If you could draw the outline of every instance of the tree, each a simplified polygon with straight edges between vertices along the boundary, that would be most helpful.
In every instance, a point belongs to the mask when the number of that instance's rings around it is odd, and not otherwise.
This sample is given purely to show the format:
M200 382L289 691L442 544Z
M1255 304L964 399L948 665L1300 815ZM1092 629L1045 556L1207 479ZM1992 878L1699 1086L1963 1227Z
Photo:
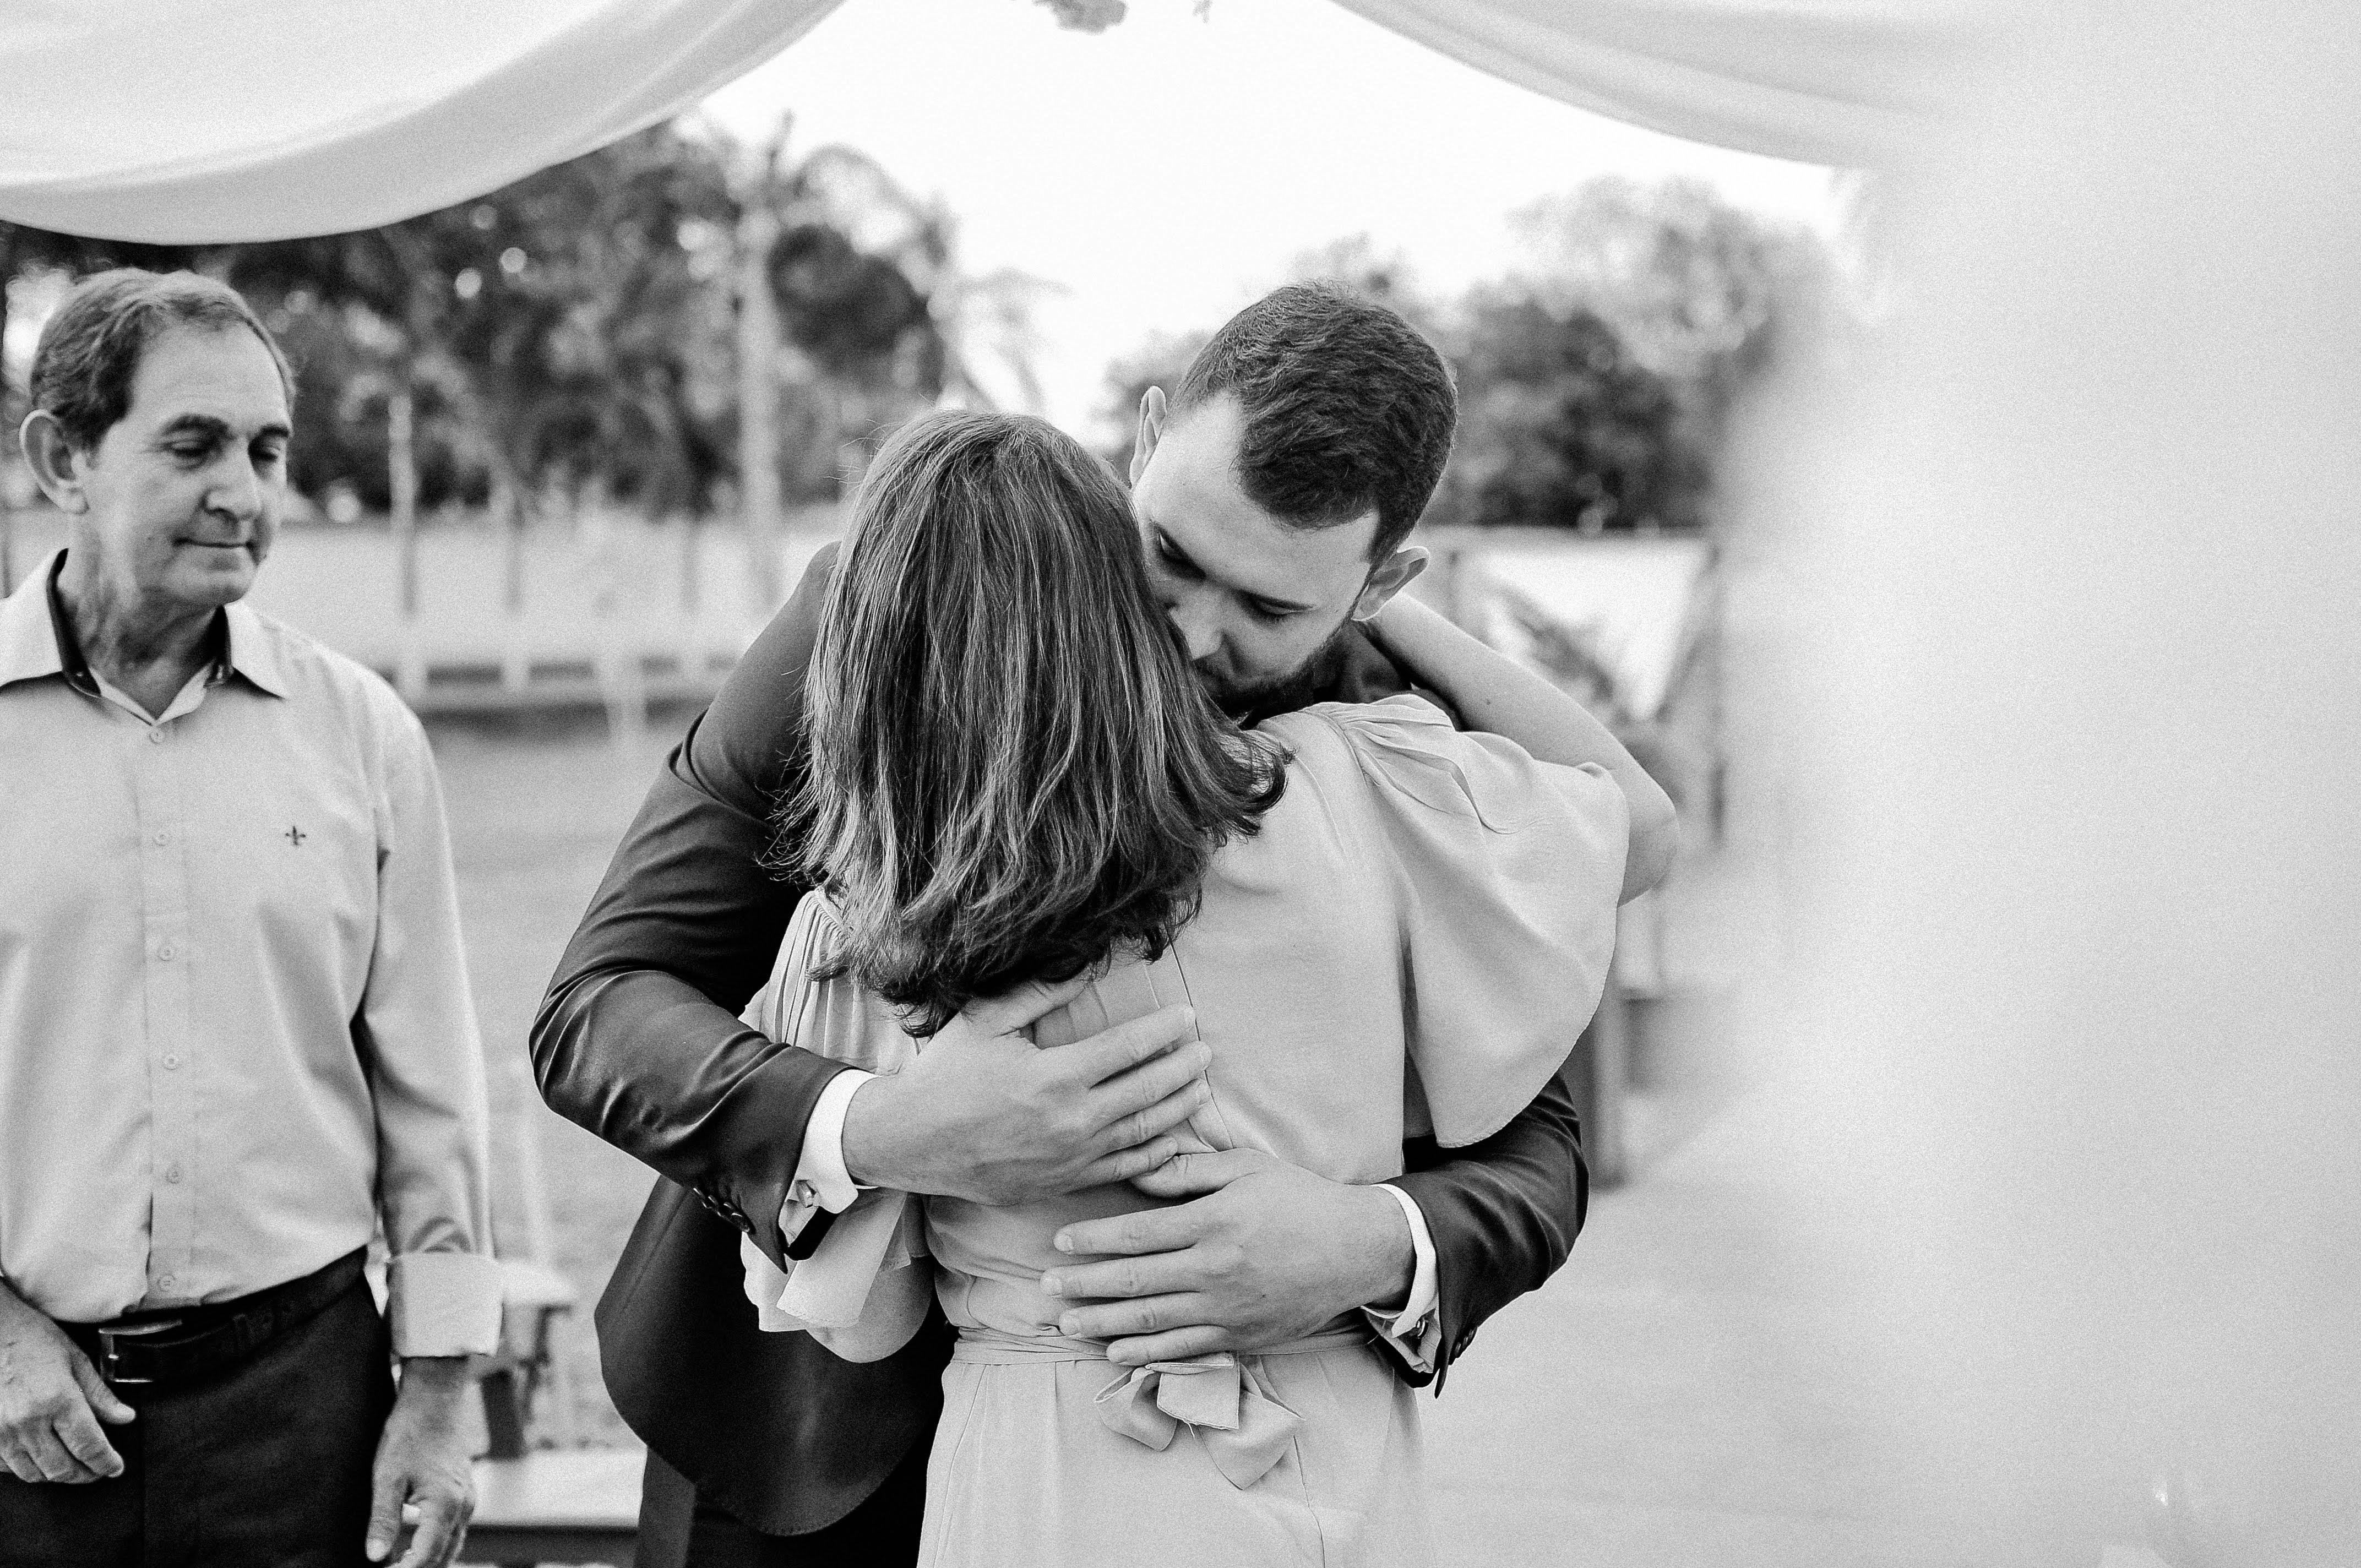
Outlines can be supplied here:
M1588 310L1612 328L1636 363L1682 387L1685 411L1697 423L1692 438L1715 445L1735 400L1770 367L1784 330L1817 314L1817 300L1826 292L1828 266L1824 247L1805 230L1775 225L1723 201L1710 186L1693 180L1673 180L1650 187L1611 176L1533 204L1513 219L1530 259L1511 280L1558 318Z
M1049 284L1009 269L978 275L961 265L956 222L940 203L917 200L864 154L837 146L787 160L782 136L758 155L716 137L660 126L464 204L368 231L263 244L187 248L119 246L0 225L0 281L43 269L69 274L118 262L201 268L241 289L287 342L300 375L294 483L308 495L346 492L391 512L407 540L422 508L489 500L519 528L533 510L615 500L659 517L708 510L733 481L750 515L777 514L758 497L831 497L873 433L937 402L1038 408L1033 306ZM766 455L754 475L738 455L756 437Z
M1682 405L1676 385L1636 362L1611 324L1585 309L1560 319L1532 297L1511 289L1477 290L1467 302L1455 357L1462 402L1458 442L1431 516L1436 521L1496 526L1543 522L1574 526L1585 532L1693 525L1699 521L1707 474L1703 453L1681 433Z
M113 268L128 266L168 271L190 266L195 254L190 247L90 238L56 233L0 219L0 341L5 341L10 321L10 284L20 279L49 271L76 277ZM12 408L5 400L20 390L5 377L0 377L0 412L12 431L24 411Z
M1134 450L1140 400L1150 387L1159 387L1170 393L1213 334L1201 329L1179 333L1153 333L1137 348L1109 364L1104 378L1104 392L1097 413L1102 434L1097 448L1119 475L1127 475Z
M1290 281L1324 283L1347 290L1363 298L1393 310L1439 345L1450 341L1448 306L1429 293L1419 280L1414 264L1400 247L1382 251L1365 231L1298 254L1288 268Z
M1502 282L1477 287L1463 301L1451 332L1463 405L1460 444L1433 514L1440 521L1572 525L1588 530L1703 527L1712 522L1710 476L1734 407L1770 370L1799 319L1817 324L1828 271L1825 253L1812 237L1727 204L1707 185L1676 180L1652 188L1606 178L1518 214L1528 261Z

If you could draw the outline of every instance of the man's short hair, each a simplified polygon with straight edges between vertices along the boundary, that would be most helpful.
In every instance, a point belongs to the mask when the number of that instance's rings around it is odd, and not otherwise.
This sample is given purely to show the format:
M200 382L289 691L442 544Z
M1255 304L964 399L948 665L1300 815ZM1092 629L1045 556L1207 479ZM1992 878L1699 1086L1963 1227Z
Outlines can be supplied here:
M185 270L164 274L127 267L97 273L75 284L44 325L35 355L29 384L33 406L52 414L75 450L92 452L128 410L134 382L145 348L159 334L174 326L208 330L248 329L255 334L272 356L291 406L295 392L293 373L280 345L244 298L225 283Z
M1432 344L1396 312L1327 284L1290 284L1267 295L1228 321L1194 358L1172 400L1176 414L1228 393L1239 398L1245 422L1235 468L1243 488L1255 504L1292 526L1312 528L1339 525L1375 510L1378 521L1369 559L1380 562L1400 544L1422 513L1448 458L1457 414L1452 374Z

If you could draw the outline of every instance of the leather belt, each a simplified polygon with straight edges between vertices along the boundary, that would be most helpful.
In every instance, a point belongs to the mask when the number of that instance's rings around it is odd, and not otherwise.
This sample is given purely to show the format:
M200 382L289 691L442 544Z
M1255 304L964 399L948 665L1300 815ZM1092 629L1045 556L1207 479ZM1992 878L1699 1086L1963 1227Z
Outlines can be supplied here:
M60 1324L71 1339L89 1355L104 1380L115 1387L175 1384L190 1381L241 1362L339 1299L361 1279L366 1249L357 1249L314 1273L234 1299L181 1309L165 1309L130 1314L103 1324Z

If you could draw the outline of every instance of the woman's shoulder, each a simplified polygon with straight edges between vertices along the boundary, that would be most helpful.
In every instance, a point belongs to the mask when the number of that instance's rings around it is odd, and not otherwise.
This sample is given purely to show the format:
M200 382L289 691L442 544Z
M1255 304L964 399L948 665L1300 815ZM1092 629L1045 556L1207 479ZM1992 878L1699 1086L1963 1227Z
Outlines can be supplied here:
M1570 768L1539 762L1514 741L1492 733L1459 729L1446 712L1429 698L1402 693L1371 703L1322 703L1265 723L1290 751L1290 769L1317 780L1324 794L1357 779L1380 816L1408 810L1476 820L1492 828L1515 824L1527 815L1526 804L1542 804L1554 813L1571 802L1578 808L1620 806L1620 795L1603 769Z
M769 1037L869 1070L896 1070L916 1049L891 1006L859 985L851 976L829 970L845 935L834 902L827 894L814 890L801 898L779 948L770 978L746 1007L741 1020Z
M1404 692L1369 702L1324 701L1268 718L1257 729L1287 748L1292 768L1315 770L1352 762L1357 754L1404 746L1433 748L1453 731L1451 717L1430 698Z

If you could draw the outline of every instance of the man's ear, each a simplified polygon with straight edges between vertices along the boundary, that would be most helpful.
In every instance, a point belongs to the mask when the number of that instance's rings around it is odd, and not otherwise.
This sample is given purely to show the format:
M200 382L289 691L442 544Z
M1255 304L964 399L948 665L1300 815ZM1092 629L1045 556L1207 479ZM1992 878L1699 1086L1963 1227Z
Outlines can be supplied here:
M1129 466L1129 482L1137 486L1159 441L1167 418L1167 400L1161 389L1151 385L1143 394L1140 402L1134 448Z
M54 413L37 408L23 422L18 437L26 463L44 494L63 512L78 516L89 508L82 470L87 466L88 455L76 451Z
M1375 618L1391 599L1419 576L1429 563L1430 553L1422 546L1408 545L1400 548L1371 572L1351 612L1352 619L1365 622Z

